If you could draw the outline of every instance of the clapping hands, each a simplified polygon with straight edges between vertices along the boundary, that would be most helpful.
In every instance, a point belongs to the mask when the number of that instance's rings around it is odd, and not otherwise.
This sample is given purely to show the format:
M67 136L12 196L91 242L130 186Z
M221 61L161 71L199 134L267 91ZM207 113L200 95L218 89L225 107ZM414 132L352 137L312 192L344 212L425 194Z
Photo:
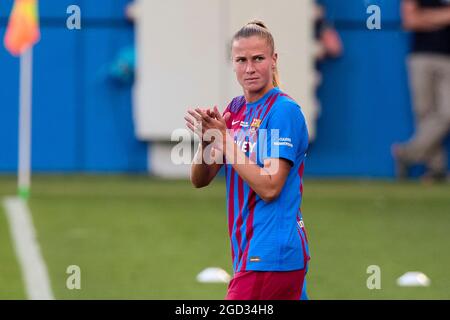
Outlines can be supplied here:
M223 141L226 133L227 127L227 122L231 114L228 112L222 117L216 105L214 108L208 109L194 108L196 109L188 109L187 113L184 117L186 122L186 126L195 134L199 137L203 145L207 145L217 140L217 135L221 135L221 140ZM221 149L220 146L216 146Z

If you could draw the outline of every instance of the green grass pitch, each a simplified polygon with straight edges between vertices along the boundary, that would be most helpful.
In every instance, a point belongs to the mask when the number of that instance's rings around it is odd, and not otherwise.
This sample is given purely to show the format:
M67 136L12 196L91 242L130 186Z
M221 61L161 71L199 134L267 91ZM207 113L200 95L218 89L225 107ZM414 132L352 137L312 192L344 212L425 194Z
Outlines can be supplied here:
M221 267L231 273L231 261L226 221L224 180L219 178L206 189L195 189L186 181L168 181L140 176L34 176L30 206L41 249L49 270L52 288L56 299L224 299L227 284L200 284L194 279L202 269L212 266ZM311 299L450 299L450 185L425 186L416 182L400 184L388 181L347 181L313 180L306 178L302 210L309 238L312 258L308 277L308 293ZM0 207L0 299L25 299L25 292L3 209ZM397 287L395 280L406 271L422 271L431 278L430 287L409 288ZM69 265L78 265L81 269L81 290L69 290L66 286L66 270ZM381 267L381 290L369 290L366 285L367 269L371 264ZM15 178L11 176L0 176L0 198L15 194Z

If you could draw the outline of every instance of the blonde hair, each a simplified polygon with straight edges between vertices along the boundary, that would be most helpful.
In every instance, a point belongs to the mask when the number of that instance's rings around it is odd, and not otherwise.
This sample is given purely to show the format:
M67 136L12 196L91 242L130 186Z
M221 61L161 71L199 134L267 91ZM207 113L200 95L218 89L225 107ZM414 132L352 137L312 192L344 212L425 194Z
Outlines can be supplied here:
M252 20L240 29L233 37L232 42L233 42L242 38L248 38L253 36L257 36L261 38L266 40L267 43L271 49L271 54L275 53L275 46L274 39L271 33L265 24L265 23L259 20ZM275 87L279 87L280 82L279 77L278 68L276 64L273 73L273 77L272 82Z

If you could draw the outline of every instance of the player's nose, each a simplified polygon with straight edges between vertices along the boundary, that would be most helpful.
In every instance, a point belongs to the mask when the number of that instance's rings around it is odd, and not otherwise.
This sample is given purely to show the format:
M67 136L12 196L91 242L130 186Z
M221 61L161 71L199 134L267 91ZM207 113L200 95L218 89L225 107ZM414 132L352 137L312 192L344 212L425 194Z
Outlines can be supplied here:
M246 68L246 72L247 74L251 74L255 72L255 70L254 66L252 62L248 62Z

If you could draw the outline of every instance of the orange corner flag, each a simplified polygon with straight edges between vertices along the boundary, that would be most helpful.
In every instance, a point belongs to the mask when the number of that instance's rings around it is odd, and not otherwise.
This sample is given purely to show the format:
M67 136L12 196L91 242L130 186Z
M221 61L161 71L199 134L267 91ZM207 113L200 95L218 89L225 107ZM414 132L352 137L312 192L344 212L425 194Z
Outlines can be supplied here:
M39 41L40 37L38 15L37 0L15 0L14 6L11 13L7 30L5 34L4 43L6 48L12 55L19 56L37 42Z

